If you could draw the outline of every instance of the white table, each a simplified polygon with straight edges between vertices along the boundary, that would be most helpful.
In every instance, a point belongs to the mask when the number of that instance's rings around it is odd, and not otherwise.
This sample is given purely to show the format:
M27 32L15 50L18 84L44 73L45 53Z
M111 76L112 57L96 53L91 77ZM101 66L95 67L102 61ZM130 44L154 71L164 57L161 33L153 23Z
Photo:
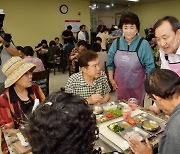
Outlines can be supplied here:
M117 121L121 121L124 119L121 117L117 118L116 118L103 123L98 124L99 130L100 135L99 133L99 135L102 140L112 147L118 151L122 152L128 149L129 147L129 146L128 142L121 137L117 134L110 130L107 126L111 124L112 123L119 122ZM131 116L135 116L141 113L142 113L144 112L138 109L134 110L136 111L132 111ZM127 106L127 104L123 103L120 104L123 106Z

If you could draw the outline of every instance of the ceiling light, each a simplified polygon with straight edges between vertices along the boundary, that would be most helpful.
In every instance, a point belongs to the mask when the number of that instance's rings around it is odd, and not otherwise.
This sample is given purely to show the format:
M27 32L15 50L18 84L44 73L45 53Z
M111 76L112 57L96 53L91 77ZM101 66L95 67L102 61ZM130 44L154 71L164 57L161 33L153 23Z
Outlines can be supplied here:
M125 1L137 2L140 0L127 0Z
M114 3L112 3L111 6L114 6Z
M106 8L109 8L111 6L107 5L106 4Z

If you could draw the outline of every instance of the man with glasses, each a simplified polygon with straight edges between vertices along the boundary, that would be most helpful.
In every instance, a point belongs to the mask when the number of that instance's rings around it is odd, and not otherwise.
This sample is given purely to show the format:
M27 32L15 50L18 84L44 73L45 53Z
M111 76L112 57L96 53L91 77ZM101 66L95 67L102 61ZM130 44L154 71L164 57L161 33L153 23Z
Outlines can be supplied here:
M110 89L106 74L100 70L99 62L97 53L96 53L92 51L85 51L81 53L78 58L78 63L81 69L81 71L75 74L71 75L67 82L65 86L65 92L69 93L73 93L74 95L78 95L85 98L87 100L88 104L97 104L104 103L108 102L110 97L109 95Z
M174 72L170 70L166 69L157 69L150 72L145 81L145 90L150 97L155 101L156 105L168 115L170 116L168 120L164 131L162 135L158 144L158 150L159 154L179 154L180 152L180 130L179 132L180 124L180 79L178 75ZM130 136L129 143L132 150L135 154L153 154L152 148L148 140L146 140L146 144L142 143L135 138L131 137Z

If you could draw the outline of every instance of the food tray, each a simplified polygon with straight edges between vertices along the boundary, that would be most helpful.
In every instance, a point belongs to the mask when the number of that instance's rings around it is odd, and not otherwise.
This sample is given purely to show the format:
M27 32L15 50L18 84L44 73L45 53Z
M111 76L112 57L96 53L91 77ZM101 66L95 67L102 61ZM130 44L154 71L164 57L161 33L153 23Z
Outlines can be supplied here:
M119 133L124 139L128 141L129 139L129 138L133 137L139 140L139 141L143 141L147 138L151 138L149 137L153 136L140 128L135 126L134 126L132 127L131 127Z
M154 136L164 131L165 127L165 121L160 119L161 118L157 118L154 116L146 113L142 113L132 117L132 119L136 120L138 122L134 124L129 123L128 119L127 121L124 120L113 123L107 126L110 130L119 135L122 136L123 133L124 135L124 132L127 132L134 129L134 131L137 131L142 130L144 134L145 131L147 135L148 134L149 134L148 138L152 136ZM160 126L157 130L153 131L149 131L142 128L142 122L146 120L152 120L158 122ZM124 129L118 128L119 131L116 131L117 130L117 126L116 126L116 130L112 129L112 125L117 125L118 125L119 128L119 126L123 128ZM145 136L147 139L146 135Z
M150 120L157 121L155 122L162 123L166 121L164 120L159 118L147 113L143 113L139 114L139 115L144 117Z

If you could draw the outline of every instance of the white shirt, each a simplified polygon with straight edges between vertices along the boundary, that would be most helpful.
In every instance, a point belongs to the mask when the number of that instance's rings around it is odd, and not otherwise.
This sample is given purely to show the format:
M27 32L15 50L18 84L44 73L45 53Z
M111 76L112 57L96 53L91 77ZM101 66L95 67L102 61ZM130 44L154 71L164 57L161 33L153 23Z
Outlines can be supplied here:
M82 40L86 41L86 39L85 32L80 31L78 34L78 40Z
M168 62L169 60L169 63L179 63L180 61L180 45L176 53L174 54L168 54L168 60L167 62L166 58L165 60L165 54L163 50L161 49L159 50L160 54L161 62L161 68L164 69L170 69L169 64L168 66Z

